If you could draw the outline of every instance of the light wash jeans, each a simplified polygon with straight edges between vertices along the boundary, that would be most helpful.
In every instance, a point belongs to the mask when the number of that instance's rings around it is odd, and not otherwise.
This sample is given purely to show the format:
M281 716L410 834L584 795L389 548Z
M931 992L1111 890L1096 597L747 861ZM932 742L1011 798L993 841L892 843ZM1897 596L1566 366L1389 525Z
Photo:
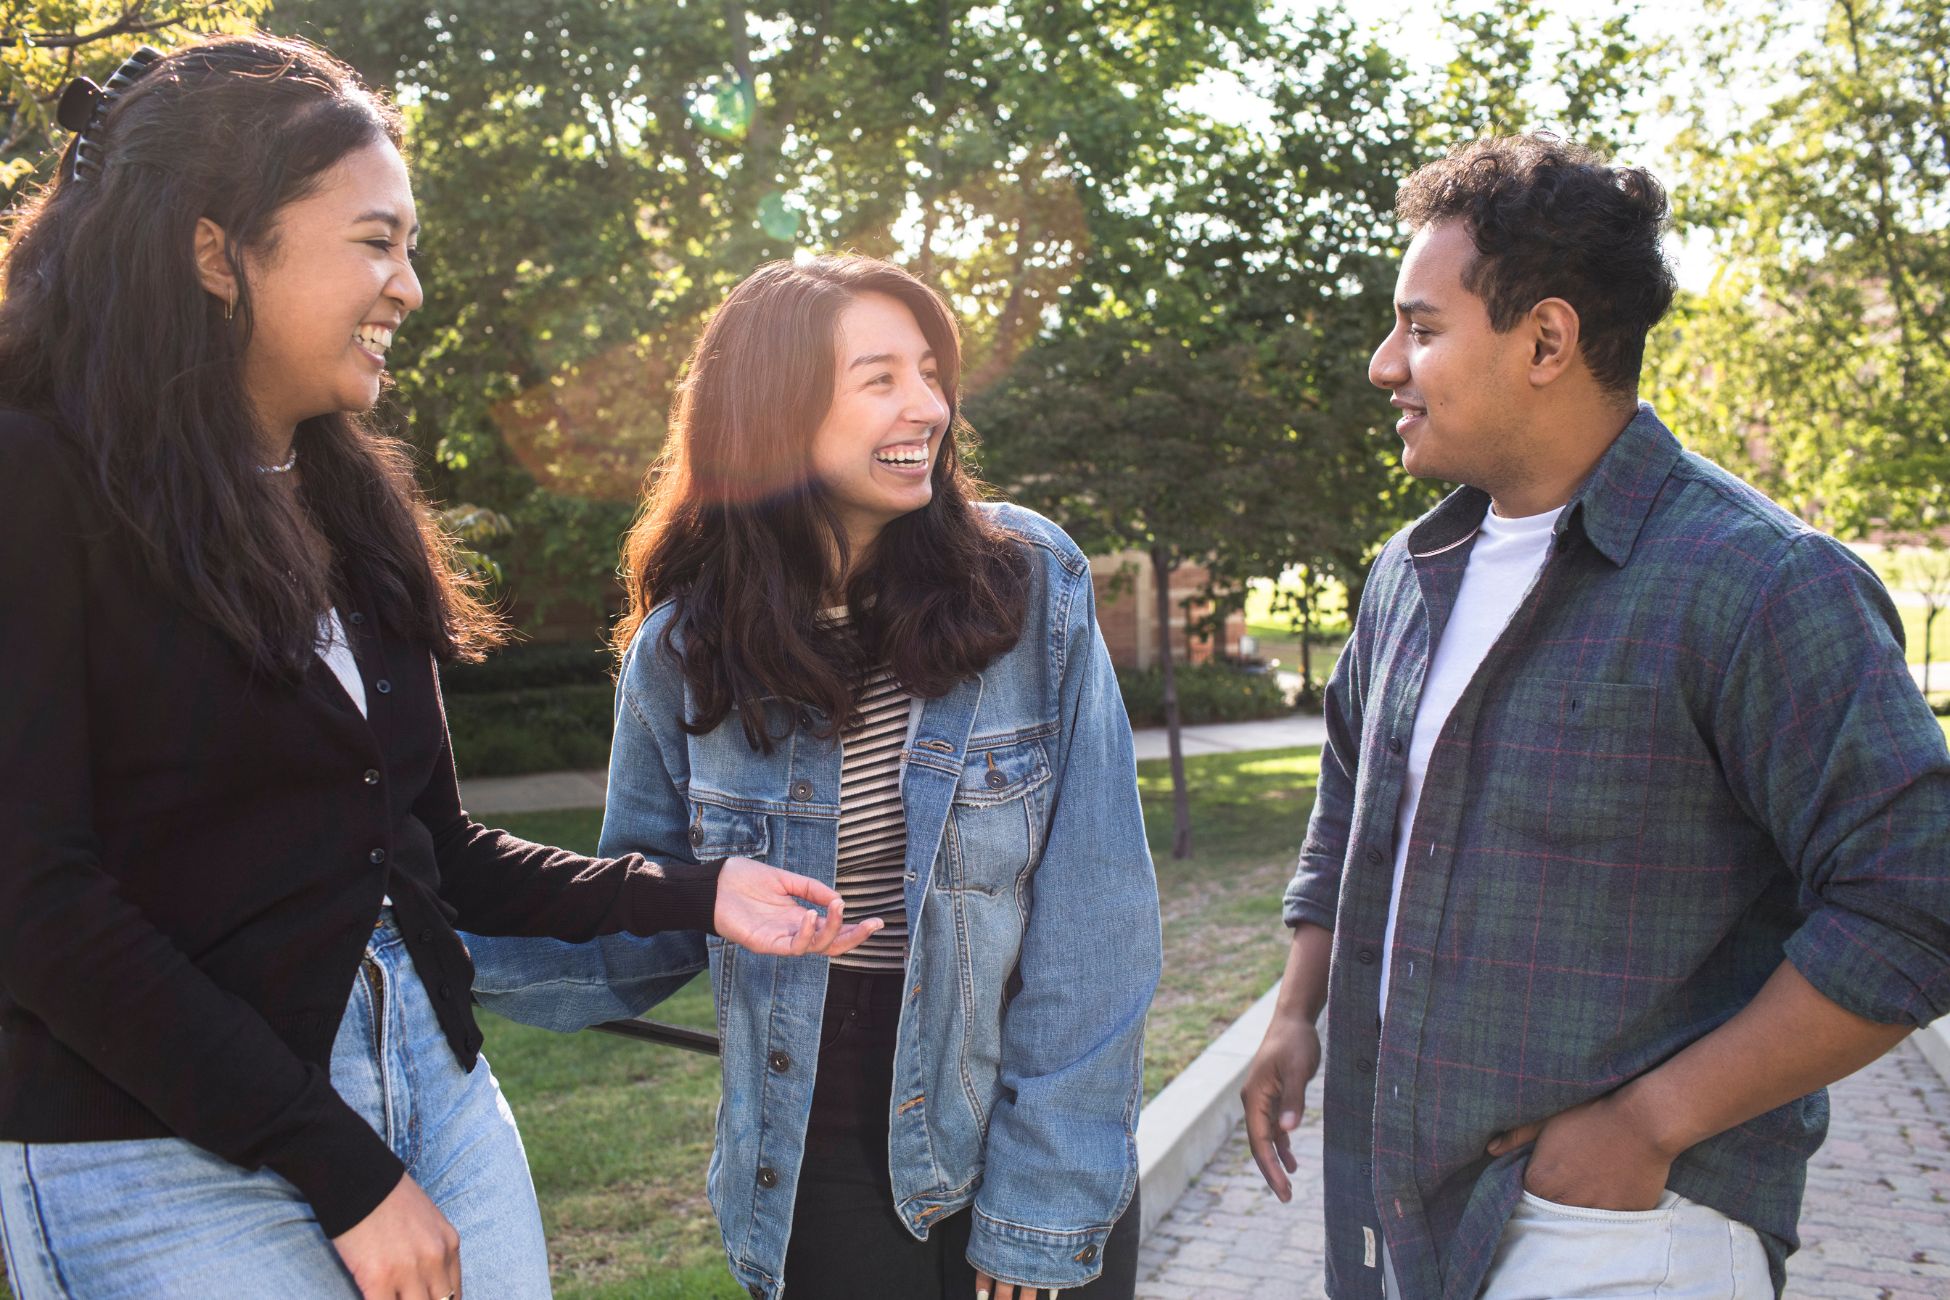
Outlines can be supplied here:
M1479 1300L1773 1300L1773 1286L1765 1252L1754 1229L1668 1190L1657 1208L1645 1211L1612 1211L1562 1205L1525 1193L1506 1224ZM1390 1260L1384 1256L1384 1288L1389 1300L1401 1300Z
M248 1296L304 1297L308 1300L358 1300L359 1292L297 1189L270 1170L246 1171L180 1138L54 1144L0 1143L0 1229L13 1290L23 1300L196 1300ZM515 1121L484 1058L471 1074L461 1072L387 909L374 933L335 1041L331 1063L332 1084L386 1140L459 1233L466 1300L526 1300L550 1295L546 1249L536 1200Z

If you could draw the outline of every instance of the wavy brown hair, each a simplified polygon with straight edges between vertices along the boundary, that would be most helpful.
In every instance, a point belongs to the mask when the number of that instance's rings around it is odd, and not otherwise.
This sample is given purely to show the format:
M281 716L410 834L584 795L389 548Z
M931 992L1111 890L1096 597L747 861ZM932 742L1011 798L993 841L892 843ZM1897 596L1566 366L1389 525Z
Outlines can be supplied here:
M678 602L661 644L680 660L697 713L678 721L693 735L716 729L736 707L750 745L768 753L782 728L806 725L797 706L810 705L825 716L810 729L830 739L851 720L862 675L870 665L887 663L907 690L922 697L939 696L1016 643L1025 615L1027 561L1021 547L973 505L981 486L962 462L960 441L969 433L958 416L959 330L941 297L906 271L876 258L850 256L765 264L731 291L698 340L675 398L665 450L650 476L646 503L624 546L627 610L613 636L619 656L629 648L651 610L669 599ZM907 305L936 357L949 422L933 467L930 504L889 522L867 556L851 557L840 517L811 468L812 440L833 400L839 319L848 303L873 292ZM817 616L842 575L853 627L837 629Z
M363 147L402 141L399 117L344 65L308 42L259 35L202 40L165 55L122 95L89 139L100 173L75 179L70 142L54 180L21 208L12 221L0 313L0 402L45 417L77 447L92 484L138 557L184 604L217 628L257 672L295 680L314 657L318 616L357 586L383 628L426 645L443 659L475 657L498 636L497 622L452 565L450 548L418 493L405 447L360 414L335 413L306 420L295 431L304 479L294 499L255 470L260 441L241 377L254 319L244 254L269 255L277 213L315 190L335 163ZM234 321L202 286L192 254L196 222L206 216L224 230L238 288ZM334 570L320 573L307 544L306 517L332 545Z

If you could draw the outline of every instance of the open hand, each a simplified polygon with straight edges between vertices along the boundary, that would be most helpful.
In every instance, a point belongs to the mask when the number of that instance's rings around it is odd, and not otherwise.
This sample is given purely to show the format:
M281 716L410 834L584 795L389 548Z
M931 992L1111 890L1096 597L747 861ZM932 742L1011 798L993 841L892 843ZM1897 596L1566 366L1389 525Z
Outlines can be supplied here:
M1241 1092L1250 1149L1263 1178L1283 1204L1291 1199L1290 1175L1299 1164L1291 1149L1289 1133L1301 1123L1306 1086L1319 1068L1321 1048L1316 1027L1311 1021L1276 1016L1249 1066Z
M403 1175L393 1190L364 1219L331 1240L365 1300L446 1300L460 1295L461 1277L458 1233L412 1178Z
M1651 1137L1648 1126L1636 1119L1616 1093L1572 1107L1545 1121L1524 1125L1495 1136L1486 1151L1496 1157L1535 1142L1525 1175L1524 1189L1533 1195L1560 1204L1601 1210L1642 1211L1658 1207L1675 1153L1663 1152Z
M878 917L850 925L843 924L843 901L835 890L811 878L779 870L744 857L727 858L719 878L713 925L719 936L757 953L781 956L838 955L856 947L884 924ZM824 919L813 907L825 908Z

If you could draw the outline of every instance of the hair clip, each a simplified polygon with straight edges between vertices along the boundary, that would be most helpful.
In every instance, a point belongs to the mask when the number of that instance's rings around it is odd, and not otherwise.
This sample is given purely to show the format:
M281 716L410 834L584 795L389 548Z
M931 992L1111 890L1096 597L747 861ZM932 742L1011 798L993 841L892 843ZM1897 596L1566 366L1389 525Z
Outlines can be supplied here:
M99 176L101 168L98 146L89 139L90 133L98 131L114 103L163 56L161 51L145 44L132 53L117 69L104 86L98 86L86 77L75 78L66 88L59 99L56 115L61 125L77 133L72 171L73 179Z

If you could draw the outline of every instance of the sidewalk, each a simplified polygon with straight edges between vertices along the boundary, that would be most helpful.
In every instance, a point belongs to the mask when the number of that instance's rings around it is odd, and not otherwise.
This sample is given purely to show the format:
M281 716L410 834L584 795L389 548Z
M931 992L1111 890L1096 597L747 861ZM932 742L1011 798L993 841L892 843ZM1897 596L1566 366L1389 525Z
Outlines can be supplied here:
M462 782L462 804L475 816L603 807L606 789L606 770L597 770L556 772L510 777L473 778ZM1294 715L1262 721L1185 727L1180 730L1185 756L1272 749L1323 744L1326 724L1319 716ZM1163 727L1133 732L1138 760L1168 757L1168 739Z
M1801 1223L1802 1249L1789 1259L1786 1296L1800 1300L1934 1300L1950 1293L1950 1088L1911 1041L1832 1089L1831 1135L1811 1163ZM1324 1296L1319 1126L1314 1111L1317 1089L1292 1146L1300 1162L1293 1201L1283 1206L1267 1191L1250 1157L1241 1126L1143 1243L1138 1300L1251 1297L1263 1300L1309 1300Z

